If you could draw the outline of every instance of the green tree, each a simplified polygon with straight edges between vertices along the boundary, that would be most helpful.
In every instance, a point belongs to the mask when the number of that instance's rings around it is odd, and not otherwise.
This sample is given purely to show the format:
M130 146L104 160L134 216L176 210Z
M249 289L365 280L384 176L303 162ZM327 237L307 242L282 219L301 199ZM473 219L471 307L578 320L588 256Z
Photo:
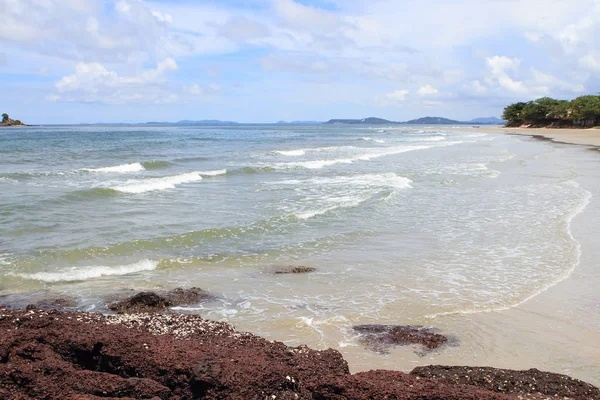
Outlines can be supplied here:
M9 115L5 113L3 113L2 116L2 122L4 123L8 122L9 119Z
M558 100L547 97L543 97L533 101L529 101L523 109L523 120L533 124L548 123L552 121L551 112L559 103Z
M566 100L560 100L553 106L552 106L550 111L548 115L550 119L561 121L565 121L572 120L572 115L571 102Z
M594 95L589 95L585 96L581 96L573 100L571 103L572 112L574 120L589 120L600 121L600 96Z
M505 107L502 118L507 121L507 126L518 126L522 125L523 121L522 113L523 109L527 104L523 102L518 102Z

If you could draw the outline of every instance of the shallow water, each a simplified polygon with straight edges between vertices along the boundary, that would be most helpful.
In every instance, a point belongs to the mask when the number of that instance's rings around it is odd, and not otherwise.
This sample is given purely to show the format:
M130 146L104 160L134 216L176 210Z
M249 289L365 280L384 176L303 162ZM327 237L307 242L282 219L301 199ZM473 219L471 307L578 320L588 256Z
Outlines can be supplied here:
M280 127L255 125L226 127L135 126L67 127L38 127L0 131L0 294L44 290L75 296L84 310L104 310L105 298L123 290L199 286L220 295L219 301L180 309L231 322L238 327L293 344L306 344L316 347L359 348L351 326L358 323L391 323L435 325L436 318L510 309L547 290L570 275L580 263L581 245L571 232L572 221L593 199L590 190L580 183L575 163L553 144L504 135L452 129L372 128L341 126ZM270 265L313 265L318 271L308 275L272 275Z

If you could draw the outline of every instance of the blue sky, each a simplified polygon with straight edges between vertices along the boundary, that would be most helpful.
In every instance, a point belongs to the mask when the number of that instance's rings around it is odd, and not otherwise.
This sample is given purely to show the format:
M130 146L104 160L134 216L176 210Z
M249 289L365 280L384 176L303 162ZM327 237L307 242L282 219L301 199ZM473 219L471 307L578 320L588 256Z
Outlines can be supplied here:
M600 91L600 0L301 0L176 0L0 0L0 110L29 123L128 122L222 119L249 122L272 122L280 120L320 120L374 116L397 120L406 120L427 115L464 119L501 114L503 107L510 102L546 96L569 98Z

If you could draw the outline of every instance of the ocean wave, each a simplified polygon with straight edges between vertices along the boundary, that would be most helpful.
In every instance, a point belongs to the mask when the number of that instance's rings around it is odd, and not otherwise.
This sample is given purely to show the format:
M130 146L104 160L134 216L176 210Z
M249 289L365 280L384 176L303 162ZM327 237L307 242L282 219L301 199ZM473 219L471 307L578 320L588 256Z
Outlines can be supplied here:
M318 169L328 166L339 164L350 164L359 161L366 161L377 158L386 156L399 154L412 151L430 148L434 146L398 146L394 147L379 149L378 148L372 149L365 149L370 152L359 155L353 157L324 160L318 160L298 162L288 163L281 163L275 164L275 168L295 168Z
M98 266L76 267L60 270L56 272L43 272L28 274L11 274L25 279L41 281L50 283L61 282L85 281L91 279L99 278L105 276L113 276L126 275L134 273L153 270L157 268L158 262L145 259L133 264L114 266Z
M326 146L328 147L308 148L297 149L287 150L276 150L272 152L273 154L287 156L301 156L305 155L310 152L328 152L344 150L348 151L349 150L353 150L357 148L354 146Z
M445 138L447 137L435 135L437 136L428 136L422 137L424 136L418 137L405 138L402 140L406 141L413 142L434 142L443 141L447 139Z
M98 168L83 168L82 171L100 173L127 173L140 172L145 170L145 167L140 163L136 162L136 163L125 164L114 166Z
M225 169L219 169L221 170L203 171L199 171L197 172L199 175L208 177L211 176L216 176L225 175L229 172Z
M166 161L150 161L146 162L142 162L141 165L147 170L154 170L166 168L170 167L172 165L170 162Z
M301 156L306 154L306 151L302 149L297 149L299 150L293 150L283 151L285 150L278 151L274 151L275 155L276 154L287 156Z
M367 174L348 176L326 177L319 177L303 180L287 180L272 183L276 185L294 185L297 192L304 196L296 202L288 202L281 207L287 212L292 212L291 216L300 220L307 220L317 216L323 215L339 209L344 209L357 207L368 201L377 198L387 199L398 191L410 188L412 181L405 177L392 173L384 173L380 174Z
M160 178L151 178L139 183L135 183L126 185L112 186L110 189L125 193L136 194L144 193L154 191L159 191L173 189L178 185L186 183L201 181L203 178L200 172L191 172L180 175Z
M362 137L358 139L360 140L367 141L373 141L373 142L382 144L386 142L385 141L381 139L377 139L369 137Z

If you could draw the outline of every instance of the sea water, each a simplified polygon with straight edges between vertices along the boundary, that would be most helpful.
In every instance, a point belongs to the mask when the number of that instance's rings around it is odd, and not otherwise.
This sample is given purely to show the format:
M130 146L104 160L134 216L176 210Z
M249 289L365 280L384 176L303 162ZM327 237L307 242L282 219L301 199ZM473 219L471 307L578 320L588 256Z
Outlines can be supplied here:
M44 291L74 297L80 310L106 311L106 299L125 291L198 286L217 295L217 301L180 307L179 311L197 313L292 345L307 344L316 348L358 346L352 325L363 323L387 323L435 325L435 318L512 309L567 278L580 263L581 247L571 231L572 220L583 211L593 195L579 183L577 173L556 147L546 142L471 129L321 125L310 126L266 125L202 126L61 126L0 130L0 295ZM273 266L307 265L317 269L308 275L273 275Z

